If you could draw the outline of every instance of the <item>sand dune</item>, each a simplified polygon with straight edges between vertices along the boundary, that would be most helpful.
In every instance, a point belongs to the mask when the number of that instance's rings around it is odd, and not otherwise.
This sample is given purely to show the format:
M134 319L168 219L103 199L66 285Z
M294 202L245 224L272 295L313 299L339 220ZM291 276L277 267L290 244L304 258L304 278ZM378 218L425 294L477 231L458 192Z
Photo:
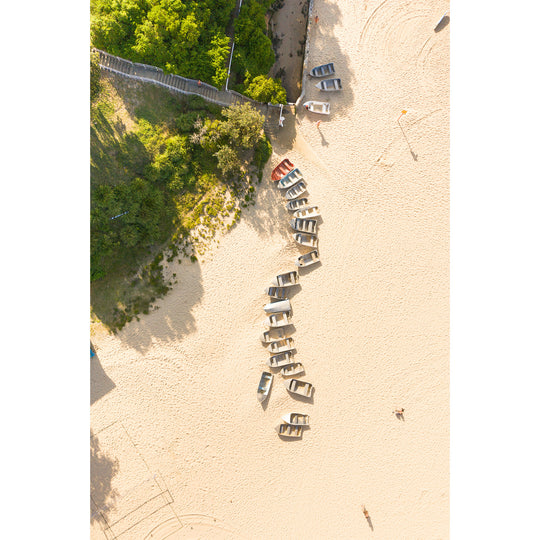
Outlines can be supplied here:
M96 387L91 412L96 480L101 508L93 508L92 538L170 538L314 538L441 539L449 537L449 420L448 416L449 238L449 28L434 34L435 23L448 8L447 1L315 1L313 14L320 18L311 28L309 68L333 60L345 89L328 97L333 111L328 119L299 110L297 118L289 117L277 141L255 204L206 261L173 268L180 281L154 312L130 324L116 336L100 334L93 338L98 358L95 385L107 384L103 391ZM287 155L301 170L308 184L310 202L319 206L322 216L318 234L322 265L301 271L301 287L292 298L296 359L306 366L301 378L316 386L312 403L292 398L277 370L269 399L262 408L256 399L256 388L268 354L258 341L264 319L265 290L274 274L291 269L299 250L292 239L282 198L269 179L271 168ZM273 429L286 412L306 412L312 419L301 440L282 441ZM326 97L308 80L305 99ZM404 421L391 414L397 406L405 408ZM364 503L371 516L372 530L360 509ZM111 529L103 533L105 519Z

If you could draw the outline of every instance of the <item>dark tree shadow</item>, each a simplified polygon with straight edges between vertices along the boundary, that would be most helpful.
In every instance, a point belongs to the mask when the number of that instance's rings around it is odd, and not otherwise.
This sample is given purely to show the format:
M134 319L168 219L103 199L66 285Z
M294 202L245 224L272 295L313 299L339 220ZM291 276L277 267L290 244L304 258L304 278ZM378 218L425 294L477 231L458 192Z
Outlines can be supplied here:
M91 405L116 387L115 383L110 379L102 367L97 354L94 354L90 359L91 383L90 389Z
M186 258L175 270L178 282L167 294L164 298L157 299L154 303L155 309L152 313L153 320L149 322L149 316L142 315L139 321L134 320L127 324L117 335L121 341L140 352L144 352L152 346L153 339L168 342L180 341L184 336L194 332L197 328L195 319L192 313L193 308L200 303L204 292L202 283L200 263L198 261L192 262ZM160 311L159 307L164 302L172 302L176 308Z
M100 448L98 439L91 430L90 449L90 470L91 482L90 486L91 490L91 523L101 520L105 523L108 513L115 508L118 492L112 488L112 479L118 473L119 469L118 461L110 458L104 454Z

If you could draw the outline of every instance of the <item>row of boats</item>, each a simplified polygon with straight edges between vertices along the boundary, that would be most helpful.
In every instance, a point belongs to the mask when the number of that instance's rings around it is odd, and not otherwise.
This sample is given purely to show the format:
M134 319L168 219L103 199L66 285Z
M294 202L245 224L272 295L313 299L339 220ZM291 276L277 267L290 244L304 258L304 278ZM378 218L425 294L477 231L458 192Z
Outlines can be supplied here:
M273 300L263 307L266 316L265 323L268 328L259 338L270 354L266 363L270 368L279 369L282 376L287 378L284 382L285 388L292 394L308 398L313 396L314 386L310 383L294 377L305 373L303 364L294 360L296 349L292 334L293 330L291 325L292 309L290 298L292 288L299 284L299 275L296 270L276 275L264 292ZM309 205L307 197L302 197L308 190L302 174L287 157L272 171L271 178L276 184L277 188L284 191L287 209L294 214L289 223L294 232L293 238L297 244L314 249L298 257L295 262L298 267L308 266L319 261L317 230L317 219L320 215L318 207ZM300 438L305 427L309 425L309 416L302 413L290 413L282 417L282 421L276 428L277 433L282 437ZM257 392L258 400L263 403L267 398L273 381L273 374L266 371L262 373Z
M327 78L329 79L324 79L315 84L316 88L322 91L329 92L333 92L342 90L342 83L340 78ZM306 109L312 113L330 115L330 103L310 100L305 102L303 104ZM335 74L334 62L328 63L312 68L308 75L311 77L320 78L331 76Z
M305 267L320 261L318 249L317 226L317 218L321 216L318 206L310 205L306 196L307 185L301 172L289 159L285 159L277 165L272 172L271 178L277 188L283 191L287 201L286 208L294 214L289 223L294 232L293 238L297 244L312 249L307 253L300 255L294 263L299 267Z

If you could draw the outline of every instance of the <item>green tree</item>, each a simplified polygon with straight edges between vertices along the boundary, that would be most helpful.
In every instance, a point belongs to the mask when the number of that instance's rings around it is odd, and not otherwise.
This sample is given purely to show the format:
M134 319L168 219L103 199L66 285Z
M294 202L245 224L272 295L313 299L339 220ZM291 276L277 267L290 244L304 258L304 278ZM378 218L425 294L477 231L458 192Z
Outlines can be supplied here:
M224 175L238 171L241 165L241 162L237 152L232 148L224 143L214 155L217 159L218 166Z
M245 94L255 100L263 103L286 104L287 102L286 92L282 85L280 80L274 79L263 75L259 75L250 82L245 91Z
M226 119L220 123L219 129L220 133L227 137L233 145L243 148L251 148L263 137L264 116L248 103L238 105L234 105L223 110L223 115Z

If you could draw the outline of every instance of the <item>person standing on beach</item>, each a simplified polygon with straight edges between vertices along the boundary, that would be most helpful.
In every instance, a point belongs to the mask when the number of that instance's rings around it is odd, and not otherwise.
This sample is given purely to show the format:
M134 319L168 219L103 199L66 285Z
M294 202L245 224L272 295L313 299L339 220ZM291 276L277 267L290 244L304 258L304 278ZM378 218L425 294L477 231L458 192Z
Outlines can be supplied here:
M320 120L316 122L316 126L318 130L320 127L321 122Z
M362 510L366 519L369 519L370 517L368 512L364 505L362 506Z
M393 411L393 414L399 415L403 415L404 411L404 409L402 408L398 409L397 409Z

